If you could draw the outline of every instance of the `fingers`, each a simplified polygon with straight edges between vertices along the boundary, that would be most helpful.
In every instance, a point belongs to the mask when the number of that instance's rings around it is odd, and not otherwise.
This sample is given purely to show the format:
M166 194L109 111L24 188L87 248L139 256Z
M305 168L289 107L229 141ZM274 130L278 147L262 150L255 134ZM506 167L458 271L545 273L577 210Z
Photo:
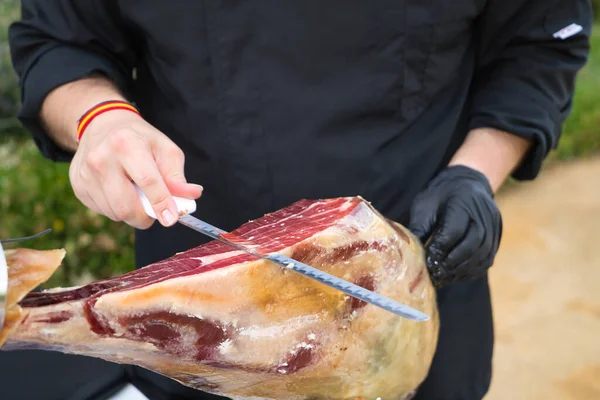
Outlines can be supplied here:
M436 198L422 194L415 199L410 210L409 230L423 242L426 242L428 237L432 234L436 223L439 204Z
M466 233L470 222L470 216L468 212L459 201L451 198L443 209L440 217L434 230L434 234L431 239L427 247L431 249L435 249L436 253L440 258L440 261L445 258Z
M478 229L474 226L469 232L469 238L466 238L465 243L460 245L453 251L451 259L448 260L446 283L475 279L483 276L491 265L490 258L492 257L488 248L484 244L474 250L468 248L468 242L481 239L481 228Z
M124 170L122 168L113 170L113 173L109 174L103 183L103 194L105 197L115 221L121 221L125 222L129 225L138 229L147 229L153 224L155 220L147 215L141 206L137 193L132 183L127 178Z
M152 148L158 169L172 195L192 199L200 198L203 188L199 185L187 183L185 176L184 169L185 157L183 151L170 140L164 136L152 143Z
M114 221L119 221L115 214L112 210L107 199L102 191L98 191L93 195L88 193L91 204L92 203L96 206L92 208L99 214L104 215L110 219ZM95 181L98 183L95 186L99 188L101 185L99 181Z
M203 189L202 185L193 184L185 182L178 182L166 181L167 186L172 194L172 195L188 199L198 199L202 195Z
M129 178L138 185L147 197L160 223L165 226L171 226L176 223L178 214L177 206L157 166L152 154L148 148L130 149L127 157L122 158L122 164L125 172ZM141 208L141 202L138 198L135 204ZM130 185L133 190L133 185Z
M481 213L477 206L472 206L473 215L469 214L466 209L462 209L458 212L452 212L453 217L444 219L448 225L455 223L457 228L449 228L445 232L442 228L433 238L427 253L427 262L432 276L438 287L457 281L477 278L486 272L491 264L497 248L497 243L494 239L494 235L490 235L486 228L489 223L484 217L485 213Z
M70 165L69 174L70 180L72 184L72 188L75 195L79 200L83 204L90 209L98 214L105 215L112 219L107 213L108 208L102 203L98 197L90 193L90 190L93 190L95 186L92 182L91 175L89 174L81 174L81 169L79 160L76 157Z
M441 263L443 266L449 269L455 269L460 265L471 260L478 250L482 248L485 238L485 233L483 227L475 222L471 222L466 229L466 236L452 249Z
M202 186L187 183L184 174L184 156L182 151L162 133L140 120L127 118L114 120L104 119L102 126L96 125L96 134L88 134L86 140L82 141L71 164L70 177L75 194L89 208L116 221L123 221L139 229L145 229L152 225L154 219L146 215L134 183L138 186L148 199L159 222L165 226L171 226L177 222L178 212L173 196L195 199L201 196Z
M152 219L146 215L130 178L135 181L146 194L152 203L156 214L160 222L167 227L176 222L177 209L169 191L159 173L148 144L133 132L124 132L112 135L109 140L96 146L90 150L76 153L70 169L70 177L74 191L79 199L87 206L98 213L106 216L115 221L123 221L139 229L143 229L152 225Z
M453 280L462 280L478 278L484 275L493 264L499 245L502 229L502 221L500 213L495 204L490 202L479 204L473 207L475 217L464 240L448 255L447 263L449 268L453 268ZM492 225L495 229L489 229Z
M460 247L463 243L463 239L467 233L469 228L470 218L469 213L461 206L460 202L450 199L445 207L441 210L439 219L429 242L426 246L426 263L434 283L441 285L446 282L448 275L454 267L449 258L449 253L451 253L456 245Z
M113 220L116 221L110 210L110 208L107 204L103 196L93 196L88 192L79 200L85 205L92 210L98 214L104 215Z

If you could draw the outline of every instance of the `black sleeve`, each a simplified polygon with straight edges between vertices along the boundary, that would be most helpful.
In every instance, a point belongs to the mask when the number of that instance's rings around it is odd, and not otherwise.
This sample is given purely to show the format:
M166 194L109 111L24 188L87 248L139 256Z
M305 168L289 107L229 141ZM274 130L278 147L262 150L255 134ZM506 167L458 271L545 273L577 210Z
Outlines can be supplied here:
M474 86L474 97L469 128L492 127L532 140L533 146L512 176L520 180L534 179L538 174L542 164L549 152L557 146L562 130L562 126L571 109L576 75L588 59L593 16L590 0L546 0L542 2L528 0L503 22L499 16L508 11L510 2L496 1L497 7L489 7L487 19L482 20L485 26L480 33L487 39L482 39L485 55L481 56ZM567 38L554 37L556 33L569 26L581 31Z
M135 53L131 49L130 37L121 22L112 0L23 0L21 4L21 19L13 23L9 29L9 43L14 67L19 79L22 103L18 117L26 129L30 132L43 155L55 161L69 161L73 155L61 149L49 138L38 118L42 103L49 92L60 85L94 74L103 74L113 80L127 97L129 92L136 59Z

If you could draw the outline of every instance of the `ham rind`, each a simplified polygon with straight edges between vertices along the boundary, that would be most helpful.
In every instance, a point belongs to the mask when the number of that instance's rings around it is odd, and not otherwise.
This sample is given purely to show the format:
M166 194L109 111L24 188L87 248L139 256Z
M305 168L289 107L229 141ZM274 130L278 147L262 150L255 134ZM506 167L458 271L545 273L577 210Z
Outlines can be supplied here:
M421 243L404 227L383 217L367 202L359 197L318 200L304 200L245 224L227 235L228 239L265 253L278 252L416 308L431 316L427 322L411 321L346 295L320 283L216 241L197 247L124 275L79 287L16 295L13 306L20 312L11 315L2 350L35 348L97 357L114 362L138 365L164 375L194 388L236 399L406 399L426 377L436 347L439 324L435 293L425 267ZM26 254L39 254L34 250L20 250Z

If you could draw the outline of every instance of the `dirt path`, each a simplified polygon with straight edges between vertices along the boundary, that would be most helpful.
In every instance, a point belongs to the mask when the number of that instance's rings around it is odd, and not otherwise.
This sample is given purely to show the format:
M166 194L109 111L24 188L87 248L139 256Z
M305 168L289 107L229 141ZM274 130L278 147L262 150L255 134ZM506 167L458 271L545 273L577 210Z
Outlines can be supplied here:
M494 360L494 374L491 390L486 400L510 399L515 400L587 400L600 399L600 158L558 165L544 171L535 182L522 184L503 193L498 200L503 213L505 232L496 263L491 271L497 338Z

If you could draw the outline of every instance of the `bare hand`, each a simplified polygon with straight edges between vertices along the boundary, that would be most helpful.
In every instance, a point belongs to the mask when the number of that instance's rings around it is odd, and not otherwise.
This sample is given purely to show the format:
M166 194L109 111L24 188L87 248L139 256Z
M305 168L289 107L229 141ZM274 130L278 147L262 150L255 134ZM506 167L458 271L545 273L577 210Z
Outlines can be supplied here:
M88 127L82 138L71 164L69 174L74 193L81 202L91 209L115 221L123 221L130 225L139 229L148 229L155 220L146 215L132 182L136 183L149 199L160 223L165 226L171 226L176 222L177 208L172 196L196 199L202 194L202 186L187 183L184 174L184 153L169 138L137 115L128 111L115 110L96 117Z

